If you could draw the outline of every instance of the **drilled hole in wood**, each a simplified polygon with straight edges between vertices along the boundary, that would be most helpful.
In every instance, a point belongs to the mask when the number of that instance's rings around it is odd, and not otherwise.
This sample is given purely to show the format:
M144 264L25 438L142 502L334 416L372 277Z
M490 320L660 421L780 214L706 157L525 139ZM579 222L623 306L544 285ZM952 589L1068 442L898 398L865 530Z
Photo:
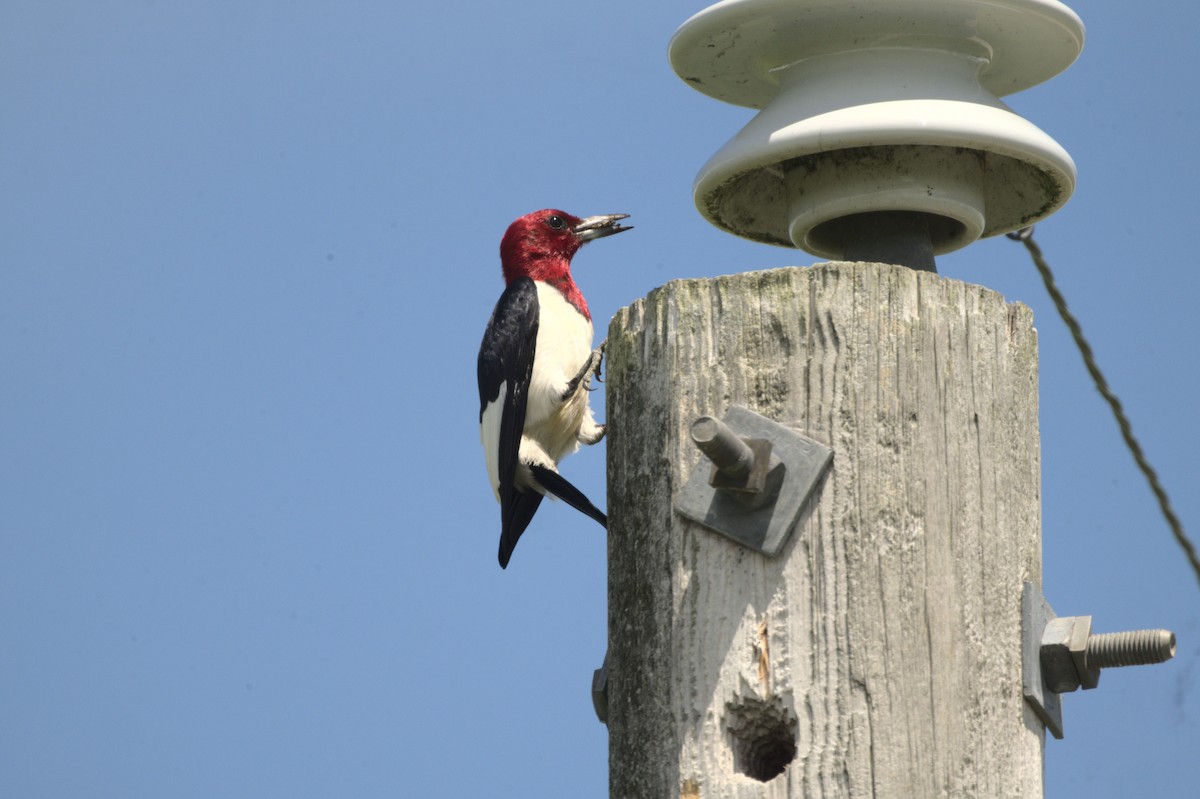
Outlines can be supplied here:
M738 772L762 782L770 781L782 773L795 758L797 752L796 737L797 724L794 715L777 700L765 702L756 698L746 698L726 706L725 725L734 758L734 766Z

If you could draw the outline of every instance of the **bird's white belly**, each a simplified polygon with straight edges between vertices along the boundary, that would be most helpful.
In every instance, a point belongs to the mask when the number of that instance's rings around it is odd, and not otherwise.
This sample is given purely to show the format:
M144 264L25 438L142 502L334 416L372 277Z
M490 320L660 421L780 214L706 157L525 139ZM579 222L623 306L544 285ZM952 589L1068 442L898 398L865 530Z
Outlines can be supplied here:
M562 396L568 385L591 356L593 337L593 324L564 298L558 290L541 282L536 282L539 304L539 326L520 454L520 461L538 463L552 469L561 458L577 449L580 429L586 422L593 423L586 390L578 390L564 401Z

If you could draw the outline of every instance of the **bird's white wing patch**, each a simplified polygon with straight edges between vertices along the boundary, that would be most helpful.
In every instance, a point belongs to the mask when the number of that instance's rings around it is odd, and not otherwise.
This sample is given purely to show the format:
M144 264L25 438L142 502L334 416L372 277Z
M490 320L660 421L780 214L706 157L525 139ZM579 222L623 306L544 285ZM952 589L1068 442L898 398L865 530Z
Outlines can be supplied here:
M501 383L497 398L486 406L483 412L481 420L481 443L484 451L489 481L496 499L500 501L499 490L499 482L500 432L505 402L508 390L508 380Z

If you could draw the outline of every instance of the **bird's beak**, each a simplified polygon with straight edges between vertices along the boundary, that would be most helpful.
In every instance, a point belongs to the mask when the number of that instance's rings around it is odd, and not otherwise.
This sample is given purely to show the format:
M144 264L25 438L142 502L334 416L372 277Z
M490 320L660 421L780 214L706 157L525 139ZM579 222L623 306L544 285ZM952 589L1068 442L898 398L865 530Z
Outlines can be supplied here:
M627 218L629 214L614 214L593 216L582 219L572 230L576 237L583 243L631 229L633 226L625 226L618 224L619 220Z

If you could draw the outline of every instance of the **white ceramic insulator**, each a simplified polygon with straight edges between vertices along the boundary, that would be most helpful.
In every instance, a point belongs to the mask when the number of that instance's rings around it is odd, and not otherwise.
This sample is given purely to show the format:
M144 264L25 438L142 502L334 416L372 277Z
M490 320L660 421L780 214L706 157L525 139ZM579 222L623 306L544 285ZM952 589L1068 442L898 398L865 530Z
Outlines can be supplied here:
M1038 221L1061 207L1075 189L1076 169L1068 153L1051 138L1003 104L997 97L1042 82L1068 66L1081 51L1084 33L1081 21L1065 6L1053 0L726 0L699 13L678 30L669 48L673 67L692 87L719 99L763 110L702 167L695 184L696 206L713 224L741 236L834 258L843 256L834 220L866 212L908 211L928 214L934 254L954 251L981 237L1007 232Z

